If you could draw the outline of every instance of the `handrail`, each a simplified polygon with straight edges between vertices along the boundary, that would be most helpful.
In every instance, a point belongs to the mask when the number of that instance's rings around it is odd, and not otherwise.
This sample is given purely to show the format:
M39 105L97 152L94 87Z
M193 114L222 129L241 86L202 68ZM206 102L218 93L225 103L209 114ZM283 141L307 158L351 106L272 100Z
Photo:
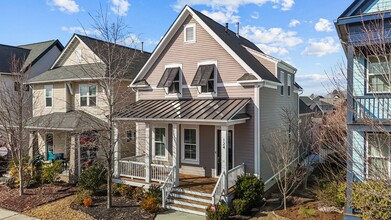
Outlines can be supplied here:
M212 202L214 206L216 203L216 193L220 193L220 195L218 195L218 199L217 200L221 199L220 198L224 193L224 188L222 186L222 182L225 177L225 171L223 171L220 175L219 179L218 180L212 193ZM219 188L221 188L219 192L218 191Z
M290 162L287 166L283 168L275 174L270 178L264 182L264 185L266 185L270 182L274 180L279 174L280 176L280 174L283 170L287 169L287 167L291 166L291 164L295 162L295 161L299 159L299 157L296 157L295 159Z
M245 164L243 163L235 167L228 171L228 189L235 185L237 180L239 176L244 174L245 172Z
M241 164L229 170L228 173L231 173L237 170L242 168L243 167L244 169L244 163Z
M174 177L176 166L173 166L171 169L164 182L161 189L162 191L162 207L165 208L166 206L166 201L174 185L175 179L174 180L175 176ZM171 183L170 181L171 179Z

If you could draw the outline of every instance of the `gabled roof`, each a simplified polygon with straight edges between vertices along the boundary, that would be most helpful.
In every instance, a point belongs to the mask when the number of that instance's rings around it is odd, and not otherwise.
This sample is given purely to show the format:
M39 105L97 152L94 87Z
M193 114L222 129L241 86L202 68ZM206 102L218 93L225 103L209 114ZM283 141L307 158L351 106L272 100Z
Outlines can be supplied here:
M30 50L30 52L28 56L24 65L24 68L28 67L29 65L33 65L44 55L51 49L55 46L56 46L61 52L64 48L60 41L58 40L50 40L48 41L35 43L23 45L18 46L18 47Z
M248 73L255 76L259 80L264 80L279 83L281 82L265 67L244 47L247 47L258 52L263 53L257 46L247 39L241 36L237 37L233 31L229 30L225 33L225 27L198 11L186 5L170 28L159 43L153 52L150 58L141 70L132 84L143 79L148 71L156 61L173 36L179 29L186 18L190 15L225 49ZM245 72L241 74L247 73Z
M30 52L30 50L7 45L0 45L0 72L6 73L10 73L16 70L12 70L12 66L11 62L13 58L13 57L20 62L24 63L26 59Z

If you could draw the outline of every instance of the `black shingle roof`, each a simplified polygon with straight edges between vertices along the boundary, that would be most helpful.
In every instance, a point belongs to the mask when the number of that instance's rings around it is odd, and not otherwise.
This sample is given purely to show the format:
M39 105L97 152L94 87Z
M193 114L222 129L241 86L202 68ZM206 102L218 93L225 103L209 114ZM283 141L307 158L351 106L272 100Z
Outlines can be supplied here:
M242 46L248 47L256 51L263 53L257 46L247 39L241 36L237 37L233 31L229 30L225 33L225 27L208 17L202 13L192 8L192 9L200 19L202 19L205 24L221 39L253 70L259 75L262 79L277 82L281 82L265 67L248 51Z
M14 57L20 62L24 63L30 52L30 50L22 48L15 47L6 45L0 45L0 72L10 73L10 72L14 71L11 62L13 58Z

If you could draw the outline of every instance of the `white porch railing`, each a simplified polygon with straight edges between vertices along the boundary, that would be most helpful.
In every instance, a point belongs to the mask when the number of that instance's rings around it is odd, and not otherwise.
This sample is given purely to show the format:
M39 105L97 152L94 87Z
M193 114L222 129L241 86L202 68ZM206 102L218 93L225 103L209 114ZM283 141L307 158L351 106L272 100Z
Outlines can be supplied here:
M228 189L232 187L236 184L237 178L242 175L245 174L245 166L243 162L242 164L235 167L228 171Z
M151 164L151 180L153 181L160 182L164 182L172 169L172 166L163 165L157 164Z
M170 168L169 174L167 176L163 184L161 189L162 191L162 207L165 208L166 208L166 202L168 197L171 192L172 188L174 187L175 181L175 172L176 166L172 166L174 167Z
M225 193L224 190L224 186L225 172L223 171L220 175L220 176L218 180L212 193L212 202L214 205L220 201L221 195L222 197Z
M146 179L145 170L145 163L141 162L134 161L128 160L120 160L119 163L119 172L120 176L128 177L131 178L135 178Z

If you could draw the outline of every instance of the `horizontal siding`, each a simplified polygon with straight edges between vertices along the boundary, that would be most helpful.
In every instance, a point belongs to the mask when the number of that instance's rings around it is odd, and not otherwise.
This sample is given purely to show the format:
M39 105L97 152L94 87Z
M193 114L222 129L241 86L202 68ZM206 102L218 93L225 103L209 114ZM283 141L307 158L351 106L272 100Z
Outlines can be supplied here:
M44 84L38 84L34 85L33 95L34 97L33 101L34 109L34 116L44 115L55 112L66 112L66 105L65 88L65 84L63 83L54 83L52 84L45 84L48 85L53 85L53 106L51 107L45 107L45 95Z
M62 66L76 65L81 64L87 64L99 62L100 60L83 42L79 42L75 45L77 46L67 54L66 53L67 57L64 60ZM82 58L80 61L80 63L78 59L77 60L76 51L81 50L82 52Z

